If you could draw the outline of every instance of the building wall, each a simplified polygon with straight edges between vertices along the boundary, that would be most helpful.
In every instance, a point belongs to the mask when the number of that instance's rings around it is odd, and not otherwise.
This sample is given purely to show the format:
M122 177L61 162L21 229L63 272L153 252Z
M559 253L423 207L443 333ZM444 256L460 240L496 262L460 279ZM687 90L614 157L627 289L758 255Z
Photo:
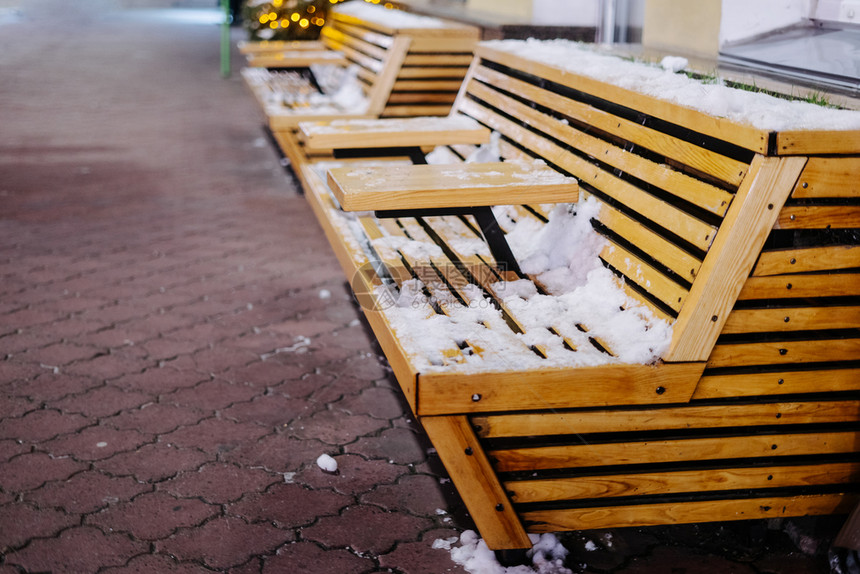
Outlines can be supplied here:
M686 0L646 0L642 41L644 46L661 50L712 57L716 57L719 50L722 0L698 0L694 2Z

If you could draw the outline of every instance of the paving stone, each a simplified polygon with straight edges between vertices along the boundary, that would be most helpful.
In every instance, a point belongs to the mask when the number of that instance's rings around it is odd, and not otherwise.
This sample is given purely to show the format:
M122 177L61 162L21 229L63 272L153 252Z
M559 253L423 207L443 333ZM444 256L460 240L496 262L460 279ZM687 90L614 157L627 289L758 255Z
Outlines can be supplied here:
M37 377L45 372L45 368L33 363L21 362L14 360L0 360L0 384L18 381L29 381ZM13 337L0 337L0 345L7 339ZM0 353L10 352L4 351L2 346L0 347ZM0 359L2 359L2 354L0 354Z
M54 457L42 452L22 453L0 466L0 487L9 492L22 492L34 489L49 481L60 481L68 479L71 475L87 469L88 465L83 462L79 462L67 457Z
M208 502L219 504L237 501L246 493L261 492L271 485L283 481L283 478L260 469L241 468L232 464L216 463L209 463L202 466L199 470L183 472L173 478L158 485L158 489L180 497L200 497Z
M434 517L438 515L437 510L444 510L448 507L450 498L453 493L449 491L447 496L437 478L427 475L409 475L400 477L396 484L380 485L374 491L361 495L360 502L375 504L389 511L399 511Z
M45 443L44 448L54 456L71 456L77 460L92 461L106 459L120 452L134 450L153 440L154 436L133 430L121 430L101 425L88 427L73 434L67 434Z
M105 425L121 430L133 429L146 434L165 434L184 426L196 424L206 416L200 410L176 406L171 404L148 403L132 410L125 410L117 415L102 421Z
M211 570L201 565L193 564L180 564L170 557L165 555L151 554L147 554L134 557L125 565L114 568L107 568L103 572L107 574L211 574Z
M441 548L433 548L433 540L440 539L459 538L459 531L440 529L423 533L421 541L399 543L393 551L379 557L380 566L408 574L466 574L466 570L451 559L449 551Z
M207 349L194 353L191 357L199 371L218 374L230 368L249 364L259 360L259 356L252 352L241 349L233 349L219 346L215 349Z
M280 427L287 426L290 421L299 416L308 416L316 407L304 400L288 398L280 394L268 394L254 398L249 402L237 403L222 411L222 417L244 423L254 423L274 427Z
M263 574L279 574L289 572L298 573L302 572L318 574L363 574L374 568L374 562L367 558L360 557L346 550L335 549L325 550L311 542L297 542L280 547L275 556L266 558L262 569Z
M432 526L431 520L400 513L390 513L373 506L359 505L346 508L339 517L321 517L317 523L303 530L303 537L309 540L315 541L327 547L350 548L358 552L377 555L390 551L397 542L417 539L421 532Z
M86 361L80 361L66 367L63 371L73 374L79 374L106 380L114 379L130 373L141 372L146 368L152 366L152 362L134 356L125 348L108 354L102 355Z
M57 538L37 539L26 547L6 556L6 563L22 567L28 572L51 572L57 574L78 574L97 571L100 567L124 565L131 557L147 551L147 544L140 541L134 541L122 534L105 534L94 527L82 526L63 531Z
M398 392L390 389L378 387L372 387L364 390L359 394L346 397L331 407L336 410L340 410L353 415L365 414L375 418L384 419L393 419L404 415L404 407L409 408Z
M136 408L154 399L153 395L132 391L127 391L111 385L107 385L87 390L83 393L48 402L49 407L58 409L66 413L77 413L92 418L101 418L113 415L125 410Z
M161 436L162 440L180 447L192 447L201 449L211 454L227 453L241 446L256 442L271 430L252 423L239 423L215 418L204 420L197 424L181 428Z
M30 349L26 352L17 356L18 360L37 362L41 364L56 366L63 366L76 361L92 358L99 353L98 349L90 346L83 346L66 342L59 342L47 346L35 349Z
M54 508L37 508L28 504L8 504L0 507L0 552L4 552L10 548L19 548L32 538L45 538L54 536L64 529L79 523L79 517Z
M184 530L168 538L154 543L157 552L168 553L180 561L193 560L201 561L211 568L222 569L238 566L245 563L254 555L271 552L283 544L294 539L293 534L264 524L249 524L239 518L227 517L212 520L200 527Z
M250 364L231 369L222 375L227 379L236 382L249 382L263 386L276 386L286 381L303 378L302 376L313 371L313 367L298 361L295 361L288 365L279 362L258 360ZM274 348L266 351L271 352Z
M426 438L419 437L414 430L406 428L394 428L383 431L378 437L364 437L344 447L347 452L359 454L372 459L384 459L400 464L418 464L424 461L426 457L426 451L429 446L426 442Z
M152 490L151 486L139 482L130 477L110 477L97 471L86 471L74 475L66 480L49 482L38 489L24 493L23 498L42 507L49 507L60 508L72 513L86 513L95 511L121 501L126 501L143 492Z
M160 395L174 392L180 389L185 389L193 387L200 383L210 379L209 375L190 370L180 370L169 367L158 368L154 367L140 373L129 374L111 381L111 385L127 390L139 390L147 393Z
M38 404L24 397L16 397L5 395L0 403L0 420L7 418L19 418L23 416L28 412L35 410L40 406Z
M16 440L8 439L4 440L0 440L0 461L7 462L11 460L15 457L29 452L32 450L32 446L28 444L25 444Z
M295 528L308 525L321 516L337 515L339 511L353 502L351 497L328 490L310 490L298 484L276 484L263 493L248 494L239 501L227 507L227 513L245 518L248 522L270 522L281 528Z
M339 455L333 457L338 464L338 474L325 473L316 465L309 465L304 468L292 478L295 482L315 488L330 488L347 495L354 495L370 491L378 485L390 484L396 481L398 477L409 472L406 467L381 460L372 460L368 461L357 455Z
M152 483L161 481L174 476L181 472L197 469L206 462L214 461L215 455L211 455L194 448L180 448L164 442L160 442L153 444L147 444L136 450L117 454L107 459L94 462L94 468L118 476L132 476L140 481Z
M11 418L0 421L0 439L13 439L28 442L41 442L51 439L60 435L77 431L91 423L84 417L80 415L66 415L52 409L30 411L20 418Z
M183 355L189 355L203 349L207 348L207 344L199 341L183 339L168 336L149 340L139 344L146 352L148 358L155 361L171 359Z
M27 397L36 402L45 403L71 395L85 392L105 384L99 380L84 376L72 375L63 372L55 373L51 370L42 368L42 372L33 380L18 382L11 385L10 394Z
M236 403L246 402L265 393L265 387L255 386L249 383L233 383L217 378L213 380L205 381L192 388L182 389L163 397L163 400L176 405L208 411L212 411L224 409Z
M290 437L283 433L270 434L255 442L242 444L227 452L223 453L223 460L244 466L259 467L274 472L294 472L304 465L313 464L320 454L331 452L332 447L316 440L301 440Z
M219 507L194 498L179 499L164 492L143 493L130 501L116 504L87 517L85 522L99 527L106 531L127 532L137 539L154 540L165 538L179 528L195 526L220 512Z
M335 376L330 374L309 373L299 377L288 380L273 389L288 396L298 398L307 398L315 395L320 389L329 387L335 380ZM334 389L332 398L330 400L336 400L342 396L345 391L338 389ZM314 399L318 402L323 403L329 402L328 400Z
M341 445L351 443L359 437L375 433L388 426L387 422L367 416L351 415L326 410L314 414L307 418L297 418L287 428L292 435L302 439L315 439L330 445Z

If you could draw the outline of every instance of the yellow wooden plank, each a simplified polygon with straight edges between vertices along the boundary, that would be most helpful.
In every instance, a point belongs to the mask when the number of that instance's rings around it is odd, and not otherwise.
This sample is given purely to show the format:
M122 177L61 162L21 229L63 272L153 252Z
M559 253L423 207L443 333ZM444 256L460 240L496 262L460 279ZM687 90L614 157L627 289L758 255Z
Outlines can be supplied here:
M572 408L638 404L683 403L688 401L703 370L704 363L655 365L610 365L595 367L561 368L475 373L466 377L458 373L437 372L420 374L418 384L420 415L512 411L551 408Z
M694 461L822 454L845 454L857 452L860 431L797 433L792 434L697 438L678 440L657 440L634 442L552 446L498 450L490 450L486 453L495 461L494 466L497 472L513 472L585 467L600 465L624 465L646 463L668 463L682 461Z
M673 205L646 192L589 161L574 154L545 137L537 134L504 117L472 100L463 100L460 111L464 112L522 145L540 157L546 158L581 181L594 187L664 228L672 231L690 243L703 250L707 250L713 240L715 228Z
M322 41L308 40L278 41L279 40L255 40L251 41L241 41L237 43L237 47L240 53L244 55L248 55L260 53L305 50L321 50L326 49L325 45Z
M748 168L746 164L608 113L485 67L479 67L474 76L488 85L473 81L468 84L468 91L480 98L496 102L505 110L516 109L516 117L527 117L533 121L541 119L541 113L498 92L497 89L503 89L562 113L589 126L601 130L722 180L734 186L739 185ZM624 148L608 144L604 141L568 126L568 138L578 148L598 159L634 173L640 178L722 216L731 200L731 194L688 176L665 165L656 164L640 156L627 153Z
M673 310L677 311L681 308L688 293L687 289L675 282L619 244L612 243L601 251L600 257L624 276L627 280L631 281ZM649 303L649 308L653 305Z
M851 483L860 480L860 462L811 465L716 469L671 472L599 475L560 479L540 479L504 482L504 486L515 504L597 498L609 498L623 496L640 496L725 490L772 488L829 484Z
M693 400L715 398L738 397L753 397L771 395L855 391L860 390L860 369L854 368L845 369L824 369L713 375L707 374L701 378L693 396Z
M530 548L531 543L479 442L465 417L424 417L421 422L481 534L484 540L490 548L501 549Z
M682 106L669 101L645 95L568 71L553 67L531 60L527 57L494 49L488 45L484 44L475 49L477 55L527 73L533 74L600 98L638 110L644 113L742 147L758 153L767 153L769 145L769 132Z
M671 346L664 359L668 361L687 361L706 360L763 246L781 208L790 192L805 163L805 158L790 158L778 159L756 156L744 181L731 205L674 326Z
M860 327L860 306L838 306L836 307L801 307L758 309L741 309L732 311L724 327L722 334L758 333L809 330L834 329L850 329Z
M786 206L781 211L775 227L777 229L837 229L860 228L860 206L842 205L843 206L830 205L826 206Z
M822 340L792 341L774 341L750 343L720 344L716 345L708 360L708 368L807 363L856 360L860 355L860 339L826 339Z
M343 66L349 63L347 59L343 53L331 50L315 51L301 50L303 51L287 52L265 53L258 54L248 59L248 64L251 66L269 68L306 68L312 65L330 65Z
M765 276L796 273L842 270L860 267L860 246L854 245L836 245L832 246L768 251L762 252L758 262L752 274L754 276Z
M318 149L417 147L444 145L460 143L481 144L489 141L490 131L485 127L464 117L446 117L444 118L410 118L382 119L371 122L336 121L332 122L307 122L299 125L300 136L309 148Z
M795 199L826 198L837 198L860 197L860 157L854 156L852 157L811 157L800 177L792 195Z
M860 273L830 273L832 274L790 275L777 275L762 277L750 277L746 282L737 300L775 299L784 298L833 297L860 296Z
M328 175L330 188L344 209L350 211L484 206L538 202L576 202L578 198L578 186L576 180L566 177L544 165L499 162L455 165L419 165L398 167L341 168L330 170Z
M478 415L471 419L478 435L483 439L561 435L576 435L611 432L643 432L647 431L785 425L818 423L855 422L860 408L860 401L838 401L783 402L758 404L691 406L663 406L650 408L615 410L599 410Z
M467 53L458 54L438 53L417 53L410 51L406 58L404 65L408 67L435 66L462 66L465 70L470 64L473 58L471 54Z
M825 494L788 497L777 497L693 502L648 504L643 505L595 507L565 510L524 512L521 517L529 532L537 533L562 531L647 526L772 518L849 513L860 497L855 494Z
M368 94L368 112L377 115L381 114L391 93L404 59L409 49L411 39L407 37L397 37L388 51L383 62L383 68L373 85Z
M848 153L857 154L860 150L860 130L849 131L825 130L798 130L796 131L781 131L776 134L776 147L779 154L784 155L841 154Z

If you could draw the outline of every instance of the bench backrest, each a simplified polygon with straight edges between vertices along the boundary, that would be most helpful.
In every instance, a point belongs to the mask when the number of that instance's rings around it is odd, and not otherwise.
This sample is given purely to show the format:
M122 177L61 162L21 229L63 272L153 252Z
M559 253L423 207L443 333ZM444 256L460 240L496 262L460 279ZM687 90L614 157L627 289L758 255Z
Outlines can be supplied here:
M468 69L479 34L478 29L471 26L406 13L359 2L353 2L335 7L322 30L321 39L330 48L342 52L350 62L358 67L358 78L364 84L369 101L369 112L384 117L397 117L423 115L445 115L449 112Z
M583 195L596 197L603 206L593 225L610 242L601 255L604 264L615 271L631 295L674 323L674 338L665 361L706 361L806 161L806 157L779 157L779 152L801 153L832 145L826 137L808 139L797 133L782 134L749 127L524 58L516 53L484 44L477 49L477 57L455 105L455 112L469 115L501 134L501 154L507 158L538 158L579 179ZM856 133L847 138L849 147L859 141Z

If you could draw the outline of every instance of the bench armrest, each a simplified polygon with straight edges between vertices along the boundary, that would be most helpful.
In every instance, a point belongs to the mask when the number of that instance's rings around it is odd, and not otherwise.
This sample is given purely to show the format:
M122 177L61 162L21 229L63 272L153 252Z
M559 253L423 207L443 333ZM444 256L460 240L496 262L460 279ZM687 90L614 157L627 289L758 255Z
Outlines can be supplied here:
M464 116L448 117L428 117L383 119L370 121L346 120L327 122L304 122L299 125L299 136L304 142L307 148L320 150L343 149L405 147L432 147L440 145L469 144L479 145L490 141L490 130L471 118Z
M316 64L347 66L350 62L340 51L325 50L303 50L269 53L261 53L249 56L247 61L249 66L271 68L306 68Z
M343 209L347 211L386 210L410 210L528 204L533 203L572 203L577 201L579 188L576 180L561 174L542 163L507 162L448 165L422 165L334 168L327 173L329 186Z

